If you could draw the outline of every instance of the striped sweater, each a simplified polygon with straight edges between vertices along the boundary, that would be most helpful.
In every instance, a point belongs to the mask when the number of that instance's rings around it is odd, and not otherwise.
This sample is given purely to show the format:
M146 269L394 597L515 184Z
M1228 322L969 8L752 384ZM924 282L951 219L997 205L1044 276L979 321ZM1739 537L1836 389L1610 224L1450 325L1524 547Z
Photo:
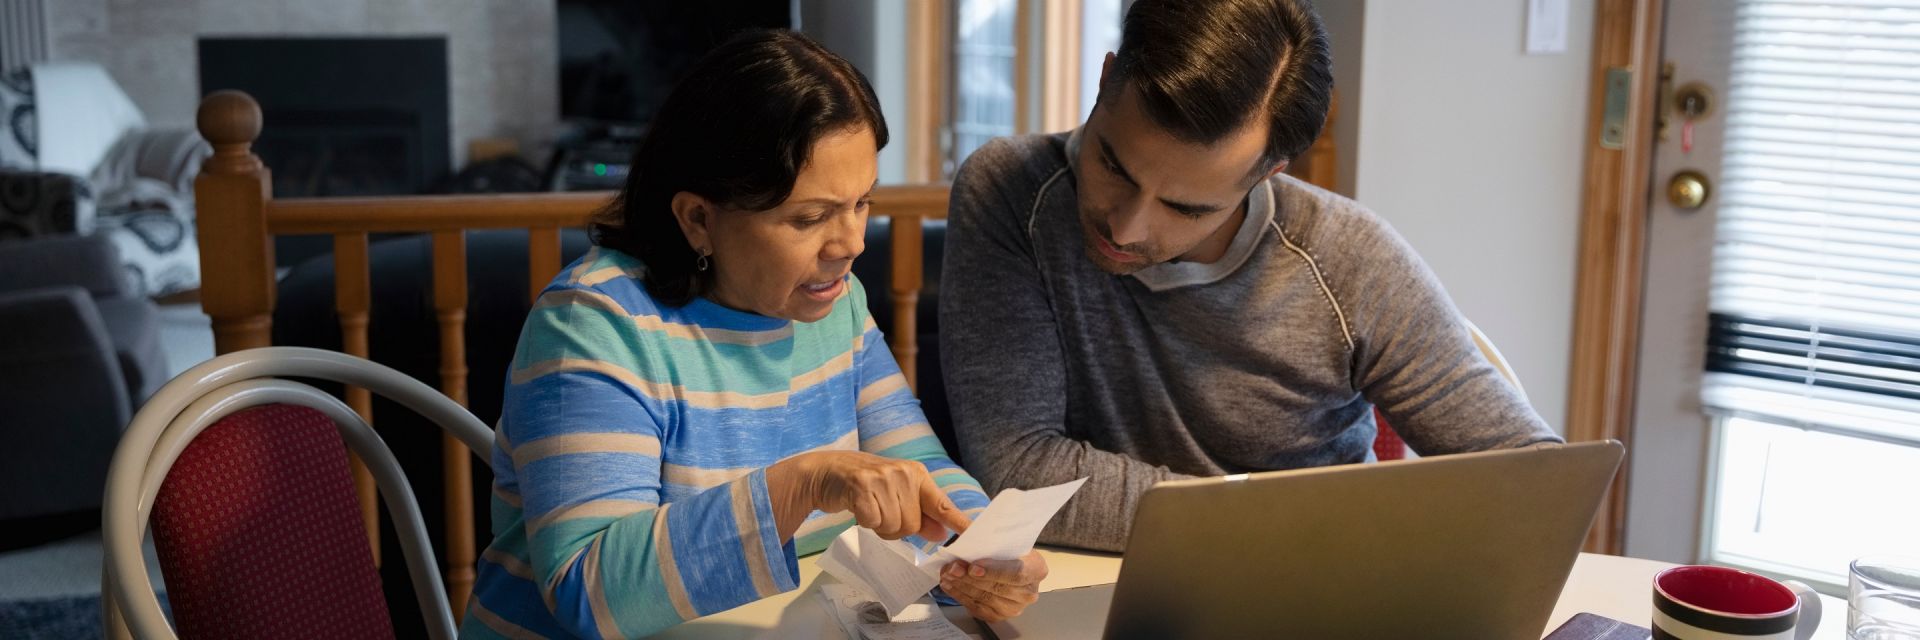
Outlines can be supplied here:
M812 513L791 542L779 540L764 469L782 458L813 450L856 450L922 462L957 505L972 516L988 502L976 481L947 458L870 317L862 285L854 278L829 316L818 322L798 323L732 310L700 298L680 308L655 303L640 281L642 263L621 252L597 247L561 273L538 298L523 329L512 365L491 463L496 477L491 503L494 540L477 561L477 578L462 629L462 637L635 637L797 587L796 556L819 551L852 522L849 513Z

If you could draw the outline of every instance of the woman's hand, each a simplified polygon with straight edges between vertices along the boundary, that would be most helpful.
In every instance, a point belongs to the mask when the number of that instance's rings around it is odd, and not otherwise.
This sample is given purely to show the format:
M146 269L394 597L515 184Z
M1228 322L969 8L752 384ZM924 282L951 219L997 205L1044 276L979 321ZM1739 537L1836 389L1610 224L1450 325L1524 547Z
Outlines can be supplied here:
M982 560L970 563L963 561L950 562L941 575L941 589L966 607L972 616L984 622L998 622L1017 616L1029 605L1037 601L1040 583L1048 573L1046 562L1036 551L1030 551L1022 558L1010 560Z
M768 468L767 479L782 537L789 540L809 511L851 511L858 524L873 530L884 539L897 539L916 534L931 540L945 540L947 531L962 532L970 521L939 488L922 463L851 451L830 451L804 454L784 460Z

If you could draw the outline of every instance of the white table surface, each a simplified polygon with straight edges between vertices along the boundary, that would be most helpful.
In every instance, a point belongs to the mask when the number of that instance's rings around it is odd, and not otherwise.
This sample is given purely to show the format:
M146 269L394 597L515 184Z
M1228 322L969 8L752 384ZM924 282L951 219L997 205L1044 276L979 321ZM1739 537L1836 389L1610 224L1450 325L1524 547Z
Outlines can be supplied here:
M1050 570L1038 607L1047 606L1046 615L1018 621L1011 628L997 627L1001 640L1013 640L1017 637L1048 638L1066 635L1098 638L1111 590L1074 590L1079 587L1109 584L1117 578L1120 556L1042 548ZM845 637L821 603L817 583L832 578L823 576L813 555L799 560L801 588L777 596L685 623L655 637L668 638L817 638L837 640ZM1655 561L1582 553L1577 560L1543 635L1579 612L1588 612L1648 627L1652 614L1650 583L1656 572L1675 565ZM1815 640L1843 640L1847 605L1842 600L1822 595L1824 613ZM977 624L956 606L945 611L950 619L969 633L978 629Z

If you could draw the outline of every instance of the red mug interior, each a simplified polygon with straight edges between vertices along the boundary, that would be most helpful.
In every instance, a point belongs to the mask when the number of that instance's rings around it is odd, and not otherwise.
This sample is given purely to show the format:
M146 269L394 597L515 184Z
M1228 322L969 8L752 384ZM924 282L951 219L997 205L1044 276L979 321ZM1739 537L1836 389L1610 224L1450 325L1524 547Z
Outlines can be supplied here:
M1654 582L1657 590L1676 602L1711 612L1743 616L1768 617L1787 613L1797 605L1799 599L1790 588L1772 579L1753 573L1723 567L1705 566L1682 566L1666 570L1657 575Z

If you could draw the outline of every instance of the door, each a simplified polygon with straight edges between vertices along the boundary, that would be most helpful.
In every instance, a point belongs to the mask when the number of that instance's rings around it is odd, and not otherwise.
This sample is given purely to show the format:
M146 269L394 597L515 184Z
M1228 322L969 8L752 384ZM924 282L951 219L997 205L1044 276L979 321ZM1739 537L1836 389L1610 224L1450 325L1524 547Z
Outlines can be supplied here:
M1696 561L1705 493L1704 473L1711 423L1700 401L1707 328L1708 288L1718 199L1710 194L1707 203L1695 210L1680 209L1663 197L1654 197L1648 207L1647 258L1641 332L1627 516L1625 553L1632 556L1675 562ZM1739 0L1681 0L1667 4L1657 121L1664 131L1656 134L1651 190L1663 192L1674 173L1693 169L1714 181L1720 173L1723 105L1713 105L1692 123L1692 149L1683 152L1680 138L1684 126L1669 99L1676 84L1705 86L1717 96L1724 96L1731 54L1733 13Z
M1729 564L1842 588L1848 559L1876 552L1912 552L1920 534L1920 333L1920 0L1671 0L1666 4L1657 141L1653 161L1625 542L1628 555L1669 561Z

